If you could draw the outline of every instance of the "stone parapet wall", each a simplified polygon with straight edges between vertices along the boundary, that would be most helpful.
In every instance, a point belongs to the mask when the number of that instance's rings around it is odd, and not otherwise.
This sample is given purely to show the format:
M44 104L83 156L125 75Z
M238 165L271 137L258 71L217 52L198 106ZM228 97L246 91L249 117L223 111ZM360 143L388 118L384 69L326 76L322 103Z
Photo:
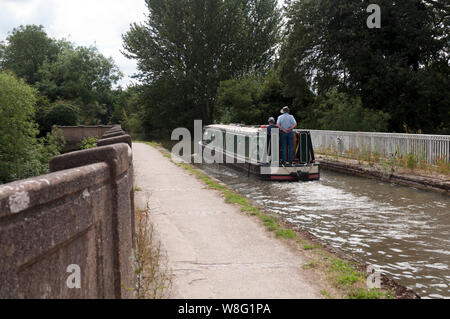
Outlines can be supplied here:
M132 151L124 132L121 136L116 137L116 143L101 142L104 146L82 151L70 153L56 157L50 163L52 173L45 175L0 186L0 298L133 298L135 283L134 254L135 235ZM80 288L74 288L67 284L68 280L73 283L73 264L80 269Z
M107 126L102 125L98 126L57 126L54 130L54 132L57 132L63 136L64 136L66 144L65 145L65 151L73 151L79 149L83 140L90 137L94 137L98 139L102 138L102 136L113 128L115 127L111 125Z

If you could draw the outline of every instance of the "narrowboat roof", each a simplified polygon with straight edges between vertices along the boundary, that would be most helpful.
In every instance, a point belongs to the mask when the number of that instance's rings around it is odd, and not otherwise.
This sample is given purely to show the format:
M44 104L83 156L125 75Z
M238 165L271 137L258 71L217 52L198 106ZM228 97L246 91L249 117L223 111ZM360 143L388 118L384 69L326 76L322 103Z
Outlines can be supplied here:
M205 127L207 128L216 129L224 131L229 131L229 132L245 134L257 133L262 131L262 127L250 126L230 125L225 125L221 124L219 125L210 125Z
M265 131L265 129L260 126L249 126L237 124L223 125L225 124L213 124L215 125L211 125L205 126L205 128L218 129L216 130L226 131L239 134L254 134L259 133ZM300 132L309 132L308 130L296 129L293 131Z

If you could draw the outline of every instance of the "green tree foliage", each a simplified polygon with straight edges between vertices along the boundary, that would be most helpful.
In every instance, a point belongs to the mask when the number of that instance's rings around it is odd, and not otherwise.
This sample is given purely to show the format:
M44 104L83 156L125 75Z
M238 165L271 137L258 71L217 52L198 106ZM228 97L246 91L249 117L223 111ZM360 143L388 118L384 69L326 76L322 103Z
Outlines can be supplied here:
M85 150L97 147L98 141L99 140L95 137L89 137L82 140L80 148L82 150Z
M32 120L34 116L34 106L36 102L35 94L35 90L28 86L22 81L17 79L12 75L4 73L0 73L0 165L0 183L9 182L26 176L33 173L37 165L35 159L31 158L30 149L34 147L36 143L35 137L38 131ZM29 161L33 161L28 166L24 163Z
M369 14L366 10L371 1L349 0L305 0L303 1L287 1L287 23L285 37L281 52L282 79L286 80L290 90L306 81L319 96L334 88L355 96L360 96L364 107L380 110L391 115L390 129L400 131L405 124L415 130L421 129L426 132L448 132L450 91L444 88L450 87L449 79L450 71L449 60L448 21L448 5L440 1L407 0L401 1L380 0L376 1L382 9L382 25L380 29L370 29L365 25ZM297 100L308 99L308 92L304 91L298 95Z
M132 114L128 120L128 124L129 132L133 138L133 139L137 139L137 140L145 138L146 134L140 117L139 114Z
M126 90L119 89L115 91L116 96L115 101L115 113L112 115L110 123L120 124L124 130L130 134L134 139L144 139L146 134L142 123L143 123L142 119L145 118L146 110L145 111L146 102L143 98L143 85L136 85L127 88Z
M127 113L124 107L118 104L116 104L115 103L113 112L111 117L110 124L120 124L121 126L124 131L129 132L129 122Z
M76 107L66 102L58 102L48 111L46 113L43 120L45 127L44 126L45 131L50 131L52 127L56 125L59 126L76 126L80 124L80 116L78 111Z
M277 118L280 114L280 110L285 106L291 106L293 103L293 99L291 94L286 90L286 86L280 77L278 69L271 69L267 74L264 79L263 84L261 95L261 107L264 112L263 116L260 118L260 122L266 123L269 117Z
M133 24L128 32L123 37L126 56L138 60L139 77L146 85L142 94L147 102L143 119L147 132L163 134L178 126L191 127L195 118L202 119L207 123L211 123L213 119L217 90L220 82L246 73L251 70L264 70L270 65L278 37L278 28L280 16L276 0L145 0L149 11L148 19L145 24Z
M340 93L335 90L332 90L322 97L318 98L313 107L313 112L307 114L306 117L314 117L306 120L306 123L318 123L315 128L327 130L348 131L379 132L387 132L390 115L380 111L363 108L360 97L353 98L344 93Z
M271 70L266 77L256 76L246 76L240 79L233 79L222 82L218 90L217 107L217 121L224 124L237 123L251 125L266 124L270 115L276 119L280 114L282 106L293 104L293 99L285 96L289 91L286 86L280 79L277 72ZM292 113L296 115L298 123L302 128L347 131L376 131L383 132L387 131L390 115L381 111L363 108L361 98L351 96L334 89L321 96L312 97L310 103L304 108L293 107Z
M49 135L47 138L39 140L36 137L38 133L37 125L33 121L35 113L36 94L36 90L32 88L14 76L8 73L2 72L0 75L0 183L5 183L21 179L42 174L48 172L48 164L51 157L59 153L58 140L54 137Z
M218 121L225 124L234 123L248 124L256 118L260 118L262 113L259 107L259 103L261 92L261 79L255 76L248 76L241 79L233 79L222 82L219 88L217 101Z
M217 105L217 121L223 123L240 123L250 125L266 124L269 117L272 116L276 118L280 115L280 111L284 105L291 105L292 99L283 96L284 85L280 80L277 72L271 69L266 76L251 75L245 76L239 79L233 79L222 82L218 90Z
M4 57L6 46L1 40L0 42L0 69L2 68Z
M39 69L45 61L55 61L59 52L60 48L57 42L47 36L43 26L29 25L25 26L20 26L14 29L7 38L7 45L0 49L0 68L12 71L18 76L26 80L30 84L34 84L38 79L37 74Z
M60 99L72 101L79 106L84 124L90 124L107 123L108 117L108 109L112 108L113 101L112 86L120 79L121 74L114 62L109 58L104 57L96 48L76 47L78 48L66 48L60 53L57 60L53 62L45 62L39 71L40 80L36 85L40 92L48 97L52 102Z
M39 90L40 94L36 116L40 128L44 127L43 118L49 109L49 105L59 100L65 100L77 105L80 110L83 124L107 124L113 108L114 100L113 85L120 79L122 75L112 59L104 56L94 47L78 47L68 41L51 39L47 35L43 26L27 25L14 28L4 43L0 43L0 70L11 70L19 77L24 79Z
M121 87L114 91L114 105L109 124L120 124L123 130L131 134L136 133L139 135L142 131L139 127L140 132L134 132L131 130L130 121L128 114L133 115L136 121L140 121L139 113L141 112L141 103L139 95L140 86L132 86L124 90ZM134 125L134 129L139 126Z
M51 127L47 125L45 121L45 117L48 111L51 109L52 105L50 101L45 95L39 94L38 93L36 103L35 122L38 124L39 132L40 130L39 137L42 137L49 133L51 129Z

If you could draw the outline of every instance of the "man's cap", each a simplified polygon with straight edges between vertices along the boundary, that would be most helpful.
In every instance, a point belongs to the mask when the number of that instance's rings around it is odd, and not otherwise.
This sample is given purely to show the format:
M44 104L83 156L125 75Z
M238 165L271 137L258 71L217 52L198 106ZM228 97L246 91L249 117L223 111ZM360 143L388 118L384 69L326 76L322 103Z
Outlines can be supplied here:
M290 112L290 108L287 106L286 106L279 112L282 114L289 113Z
M275 122L275 118L274 117L270 117L268 120L269 124L270 123L274 122L273 123Z

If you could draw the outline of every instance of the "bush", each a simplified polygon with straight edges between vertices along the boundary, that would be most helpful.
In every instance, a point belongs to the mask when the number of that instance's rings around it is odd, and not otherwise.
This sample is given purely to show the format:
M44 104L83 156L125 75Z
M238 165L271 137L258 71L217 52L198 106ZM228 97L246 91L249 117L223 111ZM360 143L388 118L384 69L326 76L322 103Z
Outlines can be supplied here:
M313 116L316 117L320 129L325 130L348 131L379 132L387 132L390 118L389 114L363 107L360 98L355 98L343 93L332 90L322 97L319 97L316 103L316 107L313 112Z
M36 125L32 121L35 112L34 107L36 100L36 94L35 90L10 74L2 73L0 75L0 182L10 182L16 179L29 175L36 163L31 163L30 145L35 146L36 142L35 137L38 132Z
M44 117L45 129L50 130L53 126L57 125L62 126L76 126L80 124L80 118L79 113L76 108L72 105L64 102L60 102L55 105L46 113Z
M145 135L144 130L141 119L139 114L133 114L128 121L129 131L133 139L139 139L144 138Z
M89 137L85 139L81 142L81 144L80 149L84 150L89 149L96 147L97 147L98 139L94 137Z
M54 148L47 148L47 144L54 142L49 138L38 140L36 137L38 133L37 125L33 121L35 114L36 91L22 81L7 73L0 73L0 183L5 183L33 176L48 171L48 157L53 155Z
M13 181L43 174L48 172L49 168L49 162L52 157L58 154L61 146L60 140L55 136L48 134L46 138L38 139L37 137L38 131L36 123L34 123L36 96L36 91L21 80L10 74L6 73L0 73L0 183L7 183Z

